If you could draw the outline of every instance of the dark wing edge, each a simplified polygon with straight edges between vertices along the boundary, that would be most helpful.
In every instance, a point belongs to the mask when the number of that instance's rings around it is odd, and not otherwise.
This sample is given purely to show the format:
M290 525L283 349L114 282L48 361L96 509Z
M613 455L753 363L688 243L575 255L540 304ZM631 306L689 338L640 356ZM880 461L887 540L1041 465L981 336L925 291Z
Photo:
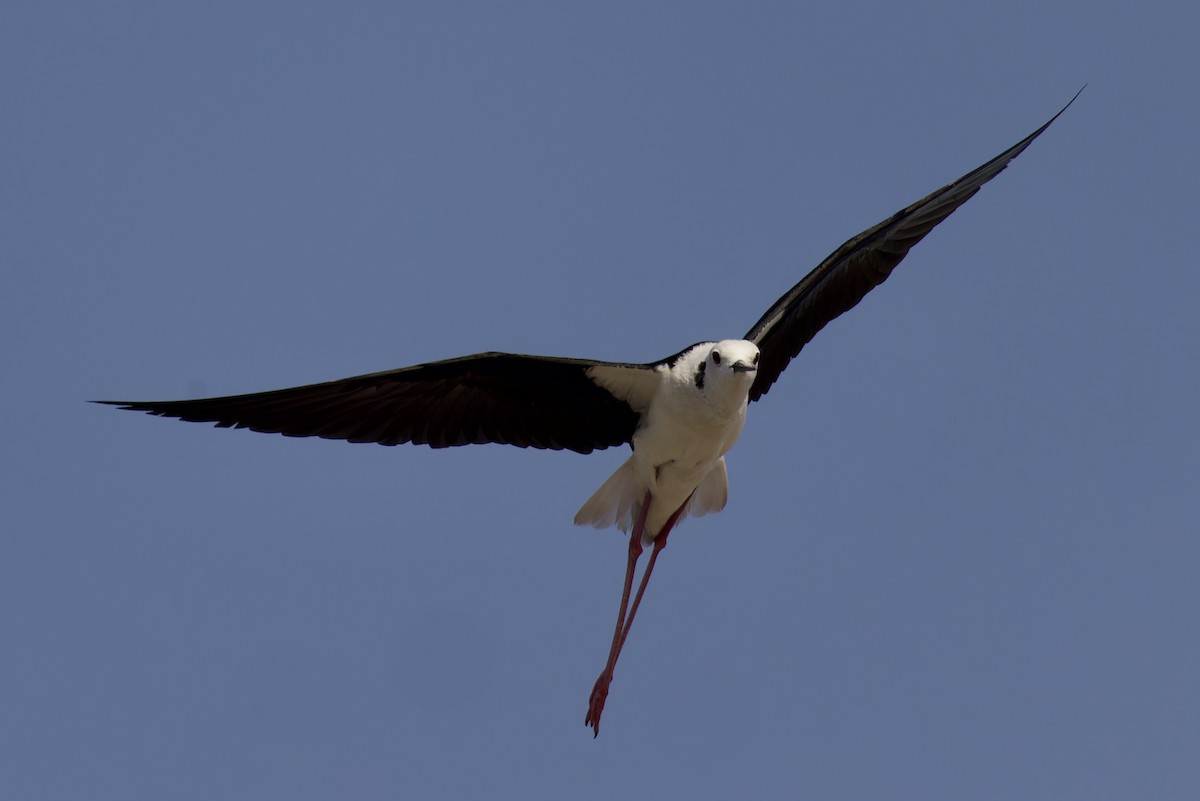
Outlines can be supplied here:
M1034 132L981 166L903 209L891 217L853 237L838 248L774 304L744 336L759 346L761 354L756 378L750 393L750 400L755 401L764 396L788 364L824 326L859 303L872 289L882 283L918 242L968 200L985 184L1001 172L1055 121L1080 96L1085 84L1066 105Z
M94 401L124 409L193 422L212 422L218 427L246 428L258 432L393 445L409 443L441 448L471 444L493 443L585 453L630 442L641 416L629 397L619 399L590 377L596 368L603 368L607 377L624 376L630 386L644 386L656 380L654 366L490 352L310 385L250 394L189 400L155 401Z

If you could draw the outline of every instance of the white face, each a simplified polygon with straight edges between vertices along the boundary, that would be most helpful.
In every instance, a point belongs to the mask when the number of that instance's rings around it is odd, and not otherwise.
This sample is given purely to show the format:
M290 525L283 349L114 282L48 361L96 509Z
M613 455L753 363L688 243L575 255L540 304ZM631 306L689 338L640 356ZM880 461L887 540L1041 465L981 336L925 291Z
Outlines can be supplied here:
M753 376L759 360L759 349L751 342L744 340L724 340L713 345L708 355L707 360L711 366L723 368L736 374L743 374Z

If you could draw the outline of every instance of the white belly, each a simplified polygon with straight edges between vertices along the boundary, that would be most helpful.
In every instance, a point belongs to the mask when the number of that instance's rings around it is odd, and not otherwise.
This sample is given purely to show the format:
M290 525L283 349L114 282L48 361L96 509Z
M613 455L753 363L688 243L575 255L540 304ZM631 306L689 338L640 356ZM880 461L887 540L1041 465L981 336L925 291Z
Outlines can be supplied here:
M634 437L632 461L643 487L651 492L652 500L646 523L647 538L655 537L671 515L683 505L739 437L745 421L745 404L740 405L731 415L722 415L711 408L680 404L675 409L665 405L656 409L647 426Z

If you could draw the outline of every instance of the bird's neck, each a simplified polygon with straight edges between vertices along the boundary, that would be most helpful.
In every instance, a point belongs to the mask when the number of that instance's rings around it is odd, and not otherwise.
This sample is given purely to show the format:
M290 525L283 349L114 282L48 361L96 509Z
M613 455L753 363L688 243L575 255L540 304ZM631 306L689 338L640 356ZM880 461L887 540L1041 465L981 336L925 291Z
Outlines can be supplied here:
M752 381L749 374L737 374L721 373L716 370L708 370L708 374L700 387L693 384L692 389L715 420L722 421L730 420L743 412L748 402L748 395Z

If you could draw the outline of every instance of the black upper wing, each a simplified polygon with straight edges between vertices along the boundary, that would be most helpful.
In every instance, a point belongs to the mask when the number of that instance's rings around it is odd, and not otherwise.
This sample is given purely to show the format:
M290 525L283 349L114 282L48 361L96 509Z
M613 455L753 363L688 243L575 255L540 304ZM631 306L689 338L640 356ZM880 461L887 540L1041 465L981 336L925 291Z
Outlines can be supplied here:
M642 399L657 381L653 365L635 365L492 352L294 388L228 397L154 402L98 401L149 414L291 436L310 436L389 445L412 442L438 448L478 443L502 443L525 447L572 450L583 453L629 442L636 428ZM602 370L609 383L617 382L623 398L601 388L589 375L595 369Z
M759 346L761 354L756 378L750 393L750 400L757 400L766 394L790 361L825 325L854 306L873 288L883 282L916 244L936 226L974 195L983 185L1005 169L1009 162L1021 153L1075 101L1078 93L1057 114L1027 137L983 165L844 243L775 303L744 337Z

